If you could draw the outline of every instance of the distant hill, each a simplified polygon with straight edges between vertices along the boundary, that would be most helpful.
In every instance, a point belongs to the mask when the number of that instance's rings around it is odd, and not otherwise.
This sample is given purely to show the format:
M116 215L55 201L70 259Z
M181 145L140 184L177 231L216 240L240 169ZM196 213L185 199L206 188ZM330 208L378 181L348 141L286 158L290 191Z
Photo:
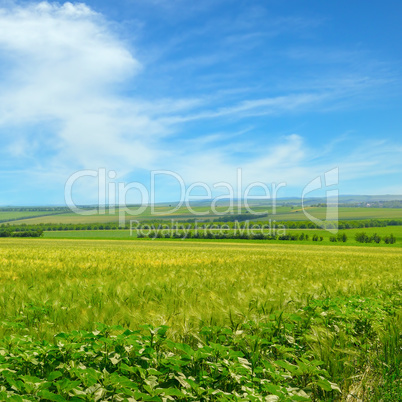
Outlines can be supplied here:
M340 204L380 203L379 202L402 201L402 195L394 195L386 194L384 195L339 195L338 200L339 205ZM68 207L59 205L27 206L16 206L8 205L6 206L0 206L0 211L4 212L8 211L19 212L39 212L52 214L69 212ZM301 205L302 201L300 197L281 197L276 199L276 205ZM325 197L309 197L303 200L305 205L324 204L328 201ZM268 200L254 199L250 196L247 202L251 205L271 205L273 200ZM212 199L206 199L204 200L199 200L194 202L190 202L190 205L195 206L206 206L211 204ZM162 207L169 207L177 205L178 202L163 202L154 204ZM229 197L228 199L223 198L219 200L219 205L227 205L230 201ZM96 208L96 205L80 205L79 207L84 209L88 208L89 209ZM232 202L234 203L238 203L239 199L234 198ZM135 207L139 205L133 203L132 205L128 205L128 207Z

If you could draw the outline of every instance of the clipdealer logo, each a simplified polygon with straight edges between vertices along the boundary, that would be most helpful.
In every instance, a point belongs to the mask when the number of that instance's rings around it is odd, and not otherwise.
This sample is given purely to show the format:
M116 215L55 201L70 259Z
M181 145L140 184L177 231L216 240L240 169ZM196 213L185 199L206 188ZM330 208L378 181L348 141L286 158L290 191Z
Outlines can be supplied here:
M242 168L237 169L235 186L231 183L222 181L210 185L204 182L198 181L187 185L182 176L175 172L168 170L158 170L150 172L150 184L148 188L142 182L118 182L116 171L100 168L95 170L81 170L74 173L67 180L65 186L65 202L72 212L85 216L113 214L118 213L120 226L125 226L127 217L138 216L148 210L150 215L154 217L173 214L184 207L193 217L200 217L208 215L220 216L230 214L240 214L244 213L276 215L279 190L287 186L286 182L268 184L257 181L244 185ZM334 168L310 181L303 189L301 196L302 210L306 218L321 228L325 229L332 233L336 233L338 229L338 200L339 168ZM160 211L156 203L157 187L156 179L162 177L175 180L179 188L179 201ZM73 199L73 187L83 179L93 179L97 193L97 205L86 207L77 205ZM314 191L326 189L326 210L325 219L320 219L310 214L306 204L307 196ZM208 208L202 210L194 208L194 202L208 200ZM127 202L128 194L135 192L140 201L134 205ZM253 209L251 204L257 200L260 202L258 211ZM261 205L265 205L263 201L267 201L266 205L270 210L261 210ZM250 195L257 190L260 195ZM221 195L213 196L218 191Z

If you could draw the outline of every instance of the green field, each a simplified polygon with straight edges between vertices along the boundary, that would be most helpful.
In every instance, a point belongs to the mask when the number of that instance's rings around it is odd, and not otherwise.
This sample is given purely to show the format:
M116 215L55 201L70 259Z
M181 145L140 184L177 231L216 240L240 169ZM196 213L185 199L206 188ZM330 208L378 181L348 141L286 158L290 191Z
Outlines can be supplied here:
M0 222L5 222L10 221L21 220L29 222L34 218L37 219L45 219L46 216L52 214L58 214L47 211L30 211L26 210L20 211L5 211L0 209Z
M389 227L351 229L341 230L340 233L346 233L348 240L346 243L333 243L329 241L332 234L325 230L309 229L287 229L286 233L294 234L307 233L311 239L314 234L321 236L325 239L321 242L305 241L307 240L290 241L290 243L315 245L342 246L346 246L353 245L362 246L362 244L357 242L354 237L356 233L365 232L369 235L376 233L382 237L386 236L392 233L396 238L396 243L392 245L388 245L383 242L379 244L372 243L364 244L364 246L377 247L402 247L402 226L387 226ZM47 239L83 239L126 240L132 240L136 239L136 233L134 230L130 236L130 230L63 230L59 231L45 231L43 236ZM217 240L221 242L258 242L258 240L231 240ZM283 244L285 241L277 240L263 241L267 243ZM155 241L174 241L169 239L155 239ZM208 240L204 239L196 241L206 242L210 242L215 240ZM183 241L191 241L186 239ZM146 241L142 239L137 240Z
M339 215L339 220L379 219L394 218L402 218L402 208L365 208L339 207L338 211ZM268 217L279 221L306 220L306 217L301 209L296 207L288 212L282 212L279 209L277 215ZM313 216L319 219L326 220L326 208L318 207L307 207L306 211Z
M103 223L118 222L119 218L119 212L117 209L113 214L106 210L104 214L96 214L87 216L79 215L71 212L46 216L37 216L33 215L28 219L22 219L14 221L15 224L38 224L42 223L63 224L74 223L72 224L87 223ZM126 214L125 217L127 224L131 219L146 220L164 219L183 220L191 219L206 220L216 219L223 215L227 207L221 206L216 209L223 214L214 215L211 211L205 215L194 215L184 207L171 214L167 213L172 207L167 206L161 206L154 208L158 215L153 215L148 207L144 212L139 215L132 215ZM402 208L357 208L339 207L339 220L346 220L371 219L388 219L392 218L397 219L402 218ZM268 216L257 220L295 221L306 220L308 219L299 207L278 206L274 215L271 207L256 206L251 208L257 213L268 213ZM306 211L315 217L324 220L326 217L326 208L320 207L307 207ZM207 206L193 207L194 211L204 213L211 209ZM8 215L14 219L18 218L18 215ZM243 208L240 212L245 214L246 210ZM13 212L7 214L19 214L19 212ZM234 214L239 214L235 208Z
M134 241L31 239L0 239L0 396L2 400L22 394L26 400L134 400L268 400L273 401L346 400L350 393L356 398L394 401L400 393L400 358L402 249L395 247L322 246L254 242ZM169 329L146 329L145 324Z

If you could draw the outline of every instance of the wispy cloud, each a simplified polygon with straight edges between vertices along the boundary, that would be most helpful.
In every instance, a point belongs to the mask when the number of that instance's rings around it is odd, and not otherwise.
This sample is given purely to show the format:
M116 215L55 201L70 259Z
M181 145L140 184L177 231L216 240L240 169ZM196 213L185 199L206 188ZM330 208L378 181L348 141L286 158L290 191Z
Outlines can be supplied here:
M269 98L243 101L233 106L227 107L221 107L214 110L208 110L194 114L189 114L185 116L175 116L162 120L167 123L181 123L194 120L211 119L229 116L237 116L237 118L256 116L269 115L303 109L304 108L313 106L316 102L321 102L329 96L326 94L300 94L296 95L292 95Z
M257 80L243 81L238 77L253 73L252 62L243 55L261 40L310 29L321 22L300 18L272 18L269 27L264 31L260 11L251 8L248 16L226 17L225 23L216 18L185 33L184 38L168 38L171 47L147 58L148 46L136 48L118 35L110 21L84 4L40 2L0 8L0 169L6 180L48 189L57 184L60 191L68 176L78 169L106 167L134 179L153 169L170 169L182 174L186 182L201 181L209 183L235 180L237 167L243 168L245 181L285 182L295 187L305 184L310 178L340 164L345 180L353 180L375 174L391 174L401 170L398 156L401 152L400 144L390 141L354 145L348 151L334 152L338 146L352 143L342 132L317 145L312 144L305 133L283 128L281 133L266 123L268 118L286 117L304 113L323 113L344 107L350 99L362 98L373 88L390 82L388 74L382 77L362 74L326 73L307 80L296 74L286 75L276 84L274 75L261 84ZM201 37L219 25L222 29L207 38L216 38L216 46L204 46L198 54L186 54L193 37ZM292 49L283 57L300 60L318 57L311 49ZM328 55L326 63L333 65L342 59L354 62L354 56L347 51ZM194 79L191 73L182 91L174 91L181 84L182 72L204 68L208 70ZM176 3L155 0L154 5L174 15ZM156 91L158 84L175 74L175 80L170 83L170 91ZM177 52L170 60L164 59L165 52ZM193 15L205 9L200 7L186 12ZM263 125L256 124L258 118L265 119ZM215 69L218 64L224 64L223 70ZM242 47L236 54L236 44Z

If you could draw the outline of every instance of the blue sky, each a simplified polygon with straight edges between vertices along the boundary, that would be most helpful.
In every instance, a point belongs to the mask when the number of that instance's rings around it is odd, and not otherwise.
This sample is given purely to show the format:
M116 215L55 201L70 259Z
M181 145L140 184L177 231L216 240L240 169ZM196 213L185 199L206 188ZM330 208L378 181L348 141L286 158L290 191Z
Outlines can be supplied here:
M138 182L149 188L151 170L170 170L181 176L187 186L200 181L211 187L218 182L235 183L238 169L242 169L243 187L253 183L286 183L278 196L300 196L303 188L313 179L334 168L339 168L339 190L341 194L402 194L402 65L401 38L402 3L398 1L247 1L221 0L192 2L181 0L126 0L62 3L0 0L0 166L1 176L0 205L63 204L65 183L73 173L84 169L116 171L116 182ZM73 188L76 203L91 203L97 200L97 180L87 178L78 181ZM172 177L159 175L156 201L178 199L178 185ZM137 195L134 191L128 196L135 202Z

